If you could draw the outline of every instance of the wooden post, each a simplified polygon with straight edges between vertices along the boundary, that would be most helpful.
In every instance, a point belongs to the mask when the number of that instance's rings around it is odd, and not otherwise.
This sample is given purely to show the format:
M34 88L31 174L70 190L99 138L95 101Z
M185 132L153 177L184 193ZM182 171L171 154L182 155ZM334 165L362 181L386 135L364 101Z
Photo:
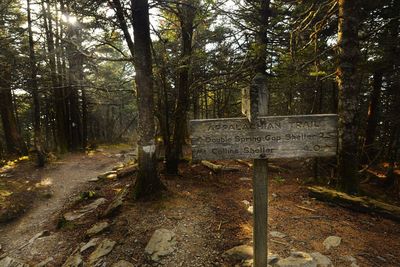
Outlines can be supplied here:
M254 262L254 267L263 267L267 266L268 260L268 214L268 187L267 172L268 160L266 159L254 159L253 180L253 203L254 207L253 212L253 240ZM253 79L250 90L250 95L252 99L250 105L250 110L253 111L251 115L251 123L253 123L257 120L258 116L266 116L268 112L268 92L266 84L266 77L262 74L258 73Z

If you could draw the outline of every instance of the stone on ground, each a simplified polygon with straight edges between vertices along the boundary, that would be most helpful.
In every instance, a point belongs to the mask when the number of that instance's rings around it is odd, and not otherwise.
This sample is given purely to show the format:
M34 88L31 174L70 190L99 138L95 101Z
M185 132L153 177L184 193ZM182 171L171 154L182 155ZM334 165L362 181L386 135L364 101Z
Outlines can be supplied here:
M82 256L78 253L71 255L62 266L63 267L82 267L83 265L83 263Z
M91 228L86 231L86 234L90 237L91 237L100 233L109 227L109 223L105 221L103 222L101 222L97 223L91 227Z
M244 260L251 259L253 256L253 249L251 246L245 245L241 245L232 248L224 252L224 256L235 260Z
M271 235L270 236L274 238L285 238L287 235L283 233L276 231L272 231L268 233Z
M4 258L0 260L0 266L3 267L29 267L29 265L22 262L21 261L7 256L7 257Z
M92 264L92 265L97 262L100 258L109 254L113 249L116 243L117 242L108 239L104 239L97 247L94 252L91 253L88 260L89 260L89 265Z
M351 267L359 267L359 265L357 263L357 259L350 255L348 255L341 258L344 258L342 259L351 263L350 266Z
M175 237L175 233L169 230L165 229L159 229L154 232L147 245L145 249L145 253L155 262L159 262L161 257L166 256L172 253L175 249L176 241Z
M254 209L252 205L248 207L247 211L251 214L253 214L253 209Z
M89 213L93 212L96 209L101 205L107 202L108 201L104 198L99 198L87 205L78 210L73 211L65 213L64 216L65 220L69 221L73 221L78 219L84 216Z
M310 254L308 254L304 252L292 252L290 256L287 258L279 260L274 266L281 267L317 267L317 263Z
M122 260L118 261L119 262L113 264L112 267L134 267L134 265L133 264L129 262L124 260Z
M314 259L317 263L317 266L320 267L333 267L332 261L326 256L318 252L313 252L315 253L310 253L310 254Z
M53 257L52 257L50 257L46 259L35 265L34 267L43 267L50 266L49 263L55 260L54 259Z
M337 236L330 236L326 238L323 242L323 244L326 249L327 250L331 249L330 248L339 246L341 242L341 238Z
M249 201L247 200L243 200L242 203L247 206L250 206L251 205Z
M270 264L274 264L279 260L279 256L275 254L269 254L268 257L268 263L267 267L269 267L272 265ZM253 267L254 261L252 258L251 259L247 259L243 261L242 262L240 266L243 267Z
M97 246L100 240L100 238L92 238L89 242L83 245L80 249L80 251L81 253L90 248L93 247Z
M109 205L105 211L103 212L102 217L107 217L112 215L122 206L125 199L128 194L129 191L127 187L125 187L113 200Z

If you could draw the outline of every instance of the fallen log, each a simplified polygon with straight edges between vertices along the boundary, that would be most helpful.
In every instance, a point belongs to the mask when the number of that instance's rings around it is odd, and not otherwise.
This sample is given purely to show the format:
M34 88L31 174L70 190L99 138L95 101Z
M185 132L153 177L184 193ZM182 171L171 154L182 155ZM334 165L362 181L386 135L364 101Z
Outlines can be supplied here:
M253 163L243 160L239 159L235 160L239 163L251 168L253 167Z
M212 170L213 172L218 173L222 172L223 171L239 171L240 169L236 167L232 167L221 165L215 164L209 161L203 160L202 159L201 164Z
M345 193L330 189L322 187L317 186L307 187L309 191L310 196L322 201L330 202L349 209L361 212L365 212L369 213L372 212L393 220L400 221L400 207L385 203L368 197L354 196L349 195Z
M123 168L117 171L117 178L122 178L130 175L136 172L138 168L138 164L134 164Z

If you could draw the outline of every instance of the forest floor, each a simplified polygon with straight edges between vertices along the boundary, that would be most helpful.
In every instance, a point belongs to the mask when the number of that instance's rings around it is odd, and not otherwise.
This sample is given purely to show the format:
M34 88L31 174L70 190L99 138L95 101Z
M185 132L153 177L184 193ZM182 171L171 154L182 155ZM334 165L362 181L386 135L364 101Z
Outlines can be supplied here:
M167 177L161 174L162 180L168 190L157 200L139 201L125 200L119 211L108 216L101 216L109 204L134 182L134 177L91 181L98 175L113 168L117 164L128 160L132 152L126 146L108 148L89 154L79 153L66 155L50 164L44 169L36 170L30 162L18 162L12 170L0 177L0 205L12 199L16 205L19 200L26 205L18 212L19 217L10 222L0 224L0 262L7 256L33 266L62 266L69 258L70 264L64 266L80 266L82 260L86 266L111 266L121 260L131 262L113 266L150 266L157 265L146 256L145 249L155 230L165 229L173 233L170 244L173 249L158 261L159 266L244 266L244 258L227 257L225 251L240 245L252 245L252 169L234 161L223 162L228 165L237 167L240 171L215 174L201 164L184 164L180 166L181 176ZM374 215L355 212L310 198L303 182L311 175L301 161L277 161L273 163L281 167L270 172L269 208L270 252L284 259L293 251L312 253L319 252L329 257L334 266L400 266L400 230L399 223ZM62 219L65 215L100 200L104 200L98 208L73 221ZM327 250L322 244L329 235L341 237L341 245ZM98 222L107 222L108 226L91 239L86 231ZM91 240L94 245L86 250L81 248Z

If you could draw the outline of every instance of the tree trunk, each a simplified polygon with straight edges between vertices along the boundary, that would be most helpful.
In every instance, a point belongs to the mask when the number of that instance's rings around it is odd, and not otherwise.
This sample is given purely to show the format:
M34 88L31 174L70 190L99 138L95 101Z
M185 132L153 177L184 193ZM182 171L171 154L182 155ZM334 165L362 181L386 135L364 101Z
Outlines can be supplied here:
M359 20L357 14L360 8L358 0L339 0L339 15L338 36L339 58L339 64L337 70L337 80L339 91L339 101L338 105L339 119L339 137L338 166L338 188L347 193L357 193L359 188L358 166L357 143L357 120L356 116L358 107L357 70L356 70L360 52L359 50L358 29Z
M400 62L398 58L398 55L400 51L399 40L400 42L399 29L400 19L398 16L398 11L400 7L400 0L393 0L390 7L392 19L387 28L389 41L386 41L388 45L385 50L386 52L386 60L389 64L388 69L389 70L388 77L388 81L389 87L388 91L389 95L389 105L388 114L389 126L388 133L389 141L387 157L389 163L389 167L387 173L387 178L386 186L392 186L397 183L397 191L400 191L400 183L399 178L395 176L394 171L396 162L398 161L400 151L400 82Z
M137 178L134 188L134 198L145 196L158 192L163 187L157 172L157 167L155 137L154 105L153 92L152 69L151 41L150 37L149 10L148 0L131 0L132 7L133 25L135 45L134 48L134 63L136 74L135 80L137 89L138 112L139 116L138 121L138 162L139 166Z
M179 17L181 29L182 47L181 58L178 75L178 97L174 117L173 139L170 144L172 148L166 148L166 172L173 175L178 173L178 168L180 157L182 153L182 148L185 142L185 136L187 124L187 114L190 103L189 95L190 79L190 74L192 51L192 41L193 37L194 21L196 13L196 8L195 4L192 5L186 2L178 6Z
M73 44L69 43L67 46L67 55L69 66L68 72L69 82L69 90L68 99L69 103L70 133L70 149L75 150L82 148L82 129L81 112L79 102L79 90L81 89L83 76L83 56L78 50L77 46L81 44L81 38L79 29L74 25L69 25L69 28L67 32L67 38L71 40Z
M29 39L29 48L30 70L30 79L28 79L28 85L32 95L33 101L33 106L34 110L33 115L34 140L35 151L37 155L37 163L38 167L43 167L45 164L45 155L43 151L42 139L41 122L40 117L41 113L40 108L40 98L38 90L36 58L35 53L33 37L32 28L32 24L30 4L30 0L27 0L28 27Z
M55 113L56 129L56 140L57 148L58 152L63 153L67 151L68 146L65 127L65 120L64 97L62 85L59 80L57 76L56 59L56 54L55 49L53 27L51 17L50 5L51 5L49 0L45 0L47 1L42 1L42 5L43 13L45 14L44 19L44 26L46 33L46 37L48 53L47 57L48 56L50 71L53 99ZM47 8L45 9L44 3L46 3Z
M268 25L270 13L270 0L260 0L259 3L258 17L260 18L258 30L256 34L256 38L257 50L255 63L256 65L256 69L257 73L266 74L267 64L267 52L268 38L267 34L268 30Z
M87 99L86 90L83 86L81 89L82 90L81 94L82 92L82 148L85 150L88 144L87 142L88 140L88 112Z
M23 155L27 153L26 147L21 137L16 121L14 114L14 107L12 99L11 86L11 81L12 77L11 72L11 65L3 61L0 66L2 70L0 73L0 113L2 121L4 133L7 152L11 154Z
M362 162L365 164L367 164L374 159L377 153L376 147L374 146L379 117L378 112L378 108L380 101L381 90L383 78L382 72L376 71L373 75L373 86L370 98L370 101L368 110L366 131L365 135L365 139L363 149L363 155Z

